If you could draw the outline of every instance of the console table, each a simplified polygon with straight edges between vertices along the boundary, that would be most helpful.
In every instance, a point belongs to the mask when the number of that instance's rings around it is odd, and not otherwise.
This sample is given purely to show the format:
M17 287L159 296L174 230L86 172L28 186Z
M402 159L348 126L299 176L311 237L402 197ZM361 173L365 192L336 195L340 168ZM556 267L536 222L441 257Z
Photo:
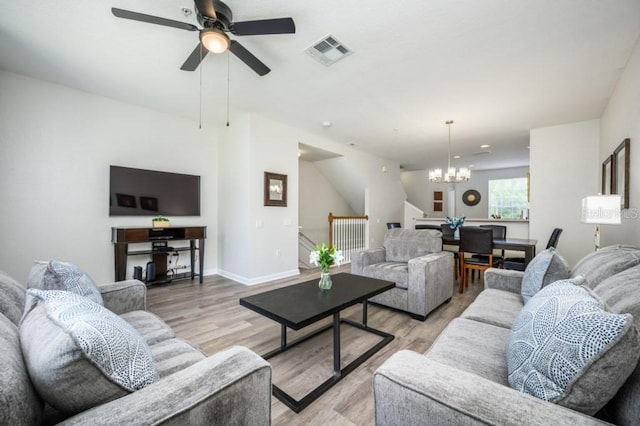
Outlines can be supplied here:
M204 260L205 250L206 226L195 226L191 227L176 227L162 228L140 227L112 227L112 241L114 245L114 265L116 281L126 280L127 257L131 255L137 255L150 254L156 264L156 274L166 279L166 258L169 252L190 250L191 270L191 280L198 274L200 284L203 283ZM179 241L188 241L190 247L180 247L169 250L148 249L144 250L129 251L129 244L136 243L157 243ZM199 261L199 273L195 274L195 255L198 249Z

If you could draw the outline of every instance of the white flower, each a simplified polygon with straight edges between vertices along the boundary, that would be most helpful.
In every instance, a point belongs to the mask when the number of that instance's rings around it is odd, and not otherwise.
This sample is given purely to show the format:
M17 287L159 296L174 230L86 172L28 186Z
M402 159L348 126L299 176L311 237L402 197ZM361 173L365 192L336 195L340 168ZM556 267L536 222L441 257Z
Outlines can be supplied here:
M340 266L342 261L344 260L344 257L341 250L337 250L333 256L334 261L337 266Z
M319 255L318 251L311 251L309 256L309 260L312 265L318 266Z

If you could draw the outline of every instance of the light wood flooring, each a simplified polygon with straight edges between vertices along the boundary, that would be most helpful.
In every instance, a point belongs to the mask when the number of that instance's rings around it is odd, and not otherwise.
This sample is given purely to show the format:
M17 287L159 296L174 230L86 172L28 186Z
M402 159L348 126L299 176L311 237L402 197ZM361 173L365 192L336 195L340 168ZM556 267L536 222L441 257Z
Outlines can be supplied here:
M217 275L206 277L202 286L197 281L185 280L165 285L148 287L147 309L164 319L174 330L178 336L198 346L209 355L232 345L243 345L262 355L280 345L280 324L239 305L239 298L319 277L319 270L302 271L298 277L252 286L246 286ZM368 325L393 334L395 339L297 415L272 395L272 425L374 425L373 373L386 359L399 350L408 349L424 354L444 327L470 304L482 288L482 283L476 282L462 295L458 293L458 285L454 282L454 295L451 301L434 310L424 322L412 319L408 314L376 306L370 306L368 312ZM327 331L290 350L269 360L273 368L273 382L298 399L331 375L333 366L331 332ZM342 362L346 364L378 341L379 337L356 329L345 324L341 328ZM344 311L341 316L358 321L362 320L362 306L356 305ZM299 331L288 330L288 342L328 322L327 320ZM334 272L349 271L349 265L339 268Z

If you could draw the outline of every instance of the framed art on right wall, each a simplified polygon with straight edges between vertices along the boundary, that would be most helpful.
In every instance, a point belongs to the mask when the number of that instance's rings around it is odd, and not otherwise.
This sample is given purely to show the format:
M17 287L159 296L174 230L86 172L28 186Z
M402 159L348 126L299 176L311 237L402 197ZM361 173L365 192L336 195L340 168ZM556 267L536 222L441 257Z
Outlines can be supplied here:
M615 194L621 195L622 199L622 209L629 209L629 194L630 172L630 139L626 138L614 151L612 164L613 163L611 176L612 182L612 193Z
M602 164L601 195L609 195L614 193L613 178L613 155L609 155Z

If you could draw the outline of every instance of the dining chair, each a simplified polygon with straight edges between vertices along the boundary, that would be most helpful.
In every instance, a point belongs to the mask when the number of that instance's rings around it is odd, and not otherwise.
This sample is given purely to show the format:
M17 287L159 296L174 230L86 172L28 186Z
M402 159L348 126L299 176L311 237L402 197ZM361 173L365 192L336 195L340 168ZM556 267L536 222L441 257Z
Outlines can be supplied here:
M494 260L493 249L493 229L478 227L460 227L459 261L461 266L460 293L464 293L464 289L468 287L469 272L477 270L481 273L485 270L491 267L500 267L502 263L498 260ZM470 257L474 254L485 255L481 257ZM467 253L471 256L466 257Z
M504 269L517 270L522 271L526 270L524 258L520 257L515 257L513 258L506 258L504 261ZM558 228L554 228L546 246L546 249L552 248L557 248L560 236L564 229Z
M506 239L507 233L507 226L503 225L480 225L481 228L491 229L493 233L493 239L496 240L502 240ZM504 250L501 251L501 256L504 257Z

